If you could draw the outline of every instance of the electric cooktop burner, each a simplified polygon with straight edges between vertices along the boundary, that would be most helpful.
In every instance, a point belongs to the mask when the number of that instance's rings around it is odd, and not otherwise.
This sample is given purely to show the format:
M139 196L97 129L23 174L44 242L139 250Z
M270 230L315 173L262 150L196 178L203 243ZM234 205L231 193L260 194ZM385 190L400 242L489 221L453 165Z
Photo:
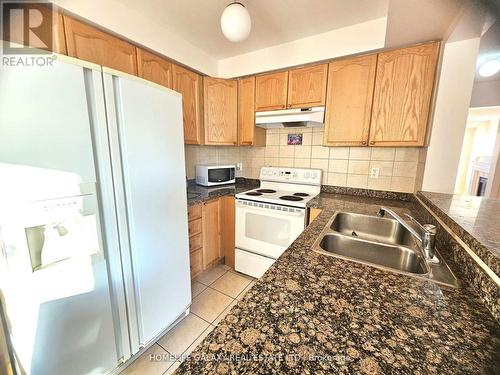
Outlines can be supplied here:
M281 196L280 198L281 200L296 201L300 201L304 199L298 196L292 195L284 195L286 196Z
M254 196L259 196L263 194L259 192L255 192L251 191L246 193L245 194L245 195Z
M257 189L256 191L260 193L276 193L276 190L270 189Z
M298 192L293 194L294 196L305 197L309 196L309 194L308 193Z

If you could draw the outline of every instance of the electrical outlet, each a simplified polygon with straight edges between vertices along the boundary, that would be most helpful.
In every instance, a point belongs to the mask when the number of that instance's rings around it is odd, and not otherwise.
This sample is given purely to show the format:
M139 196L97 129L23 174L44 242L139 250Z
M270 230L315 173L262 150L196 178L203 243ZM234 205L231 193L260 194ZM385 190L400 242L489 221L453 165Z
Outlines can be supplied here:
M372 167L370 171L370 178L378 178L380 173L380 168L376 167Z
M239 163L237 163L236 166L236 170L238 171L242 171L243 167L241 162Z

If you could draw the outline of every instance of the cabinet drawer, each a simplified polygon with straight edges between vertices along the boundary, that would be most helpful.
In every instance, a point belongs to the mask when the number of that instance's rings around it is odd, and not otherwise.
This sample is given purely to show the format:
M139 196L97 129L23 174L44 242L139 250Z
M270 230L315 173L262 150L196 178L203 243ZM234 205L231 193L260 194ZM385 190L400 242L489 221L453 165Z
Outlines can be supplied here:
M188 209L188 221L191 221L196 219L201 218L202 214L202 205L200 204L195 204L197 205L190 206Z
M203 239L202 237L202 233L199 233L189 238L189 246L190 252L192 252L202 247L202 243Z
M192 279L194 277L201 272L203 268L202 249L198 249L190 254L190 269Z
M188 224L189 236L192 236L202 232L202 220L201 218L189 222Z

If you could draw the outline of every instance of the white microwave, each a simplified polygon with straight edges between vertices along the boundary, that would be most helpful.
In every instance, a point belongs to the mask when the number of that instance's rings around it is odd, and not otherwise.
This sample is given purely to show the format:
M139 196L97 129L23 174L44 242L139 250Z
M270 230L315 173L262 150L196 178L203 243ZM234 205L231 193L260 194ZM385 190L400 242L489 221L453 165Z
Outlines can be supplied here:
M236 169L234 165L196 165L196 183L203 186L211 186L227 184L231 184L235 183L235 169Z

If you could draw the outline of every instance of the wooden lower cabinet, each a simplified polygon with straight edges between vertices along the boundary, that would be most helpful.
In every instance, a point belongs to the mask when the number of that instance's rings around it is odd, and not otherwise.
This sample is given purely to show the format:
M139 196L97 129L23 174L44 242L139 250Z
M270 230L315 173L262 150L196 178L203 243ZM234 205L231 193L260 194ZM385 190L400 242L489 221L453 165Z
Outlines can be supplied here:
M309 224L315 220L319 215L321 213L322 209L316 208L310 208L309 214L308 223Z
M220 199L215 199L204 203L203 210L203 266L206 268L218 260L222 257L221 244L221 230Z
M202 204L198 204L188 207L188 226L189 240L190 262L191 279L195 277L203 270L203 236L202 229L203 229L202 222Z
M188 218L191 278L195 277L202 271L221 261L224 256L226 266L234 267L235 229L235 199L232 195L219 198L202 203L190 206L188 210Z
M191 278L195 278L197 275L203 271L203 250L204 249L200 248L196 250L191 252L190 253L190 268Z
M230 267L234 269L235 257L235 198L232 196L225 196L220 198L221 204L221 237L222 255L224 256L225 264Z

